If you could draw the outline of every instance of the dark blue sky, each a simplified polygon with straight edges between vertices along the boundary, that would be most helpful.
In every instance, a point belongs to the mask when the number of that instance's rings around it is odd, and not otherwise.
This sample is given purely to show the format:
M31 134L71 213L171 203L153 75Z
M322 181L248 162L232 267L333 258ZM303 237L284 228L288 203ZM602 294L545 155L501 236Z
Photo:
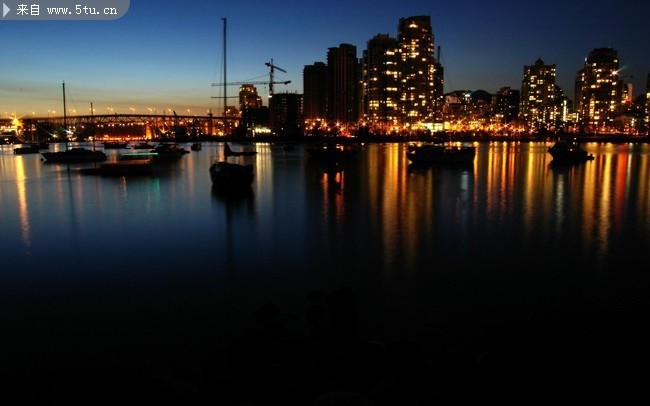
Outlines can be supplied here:
M326 60L327 49L345 43L356 44L359 58L369 38L380 33L396 36L399 18L417 15L431 15L435 45L443 47L441 61L445 68L445 91L483 89L493 93L503 86L520 88L524 65L533 64L538 58L557 67L557 82L569 97L573 98L573 81L587 54L594 48L611 47L617 50L626 79L633 82L635 97L644 91L650 67L650 29L647 20L650 13L650 1L550 0L541 2L507 0L496 2L474 1L457 2L411 1L266 1L262 0L208 1L133 0L125 17L112 21L0 21L0 36L3 40L4 55L0 64L0 114L8 113L46 115L48 110L62 111L61 82L66 81L68 109L87 113L92 102L97 113L120 112L174 109L179 114L205 114L208 109L221 110L221 88L210 85L223 79L222 16L228 19L227 49L228 81L268 80L268 69L264 64L272 60L288 72L276 74L276 80L292 80L290 85L276 85L276 92L286 91L302 93L302 70L305 65ZM267 86L260 84L258 91L266 100ZM238 87L228 87L229 94L235 95Z

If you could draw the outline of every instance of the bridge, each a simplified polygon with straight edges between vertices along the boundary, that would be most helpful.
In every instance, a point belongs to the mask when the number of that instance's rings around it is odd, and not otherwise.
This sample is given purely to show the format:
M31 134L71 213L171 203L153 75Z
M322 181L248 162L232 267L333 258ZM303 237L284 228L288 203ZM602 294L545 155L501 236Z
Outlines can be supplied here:
M171 131L175 134L187 134L215 136L230 134L237 125L240 119L239 117L182 115L132 114L116 114L59 116L55 117L27 117L21 118L23 133L25 138L41 139L53 136L64 132L64 128L70 130L83 137L92 136L96 137L107 136L111 137L128 136L155 138L162 134L166 134Z

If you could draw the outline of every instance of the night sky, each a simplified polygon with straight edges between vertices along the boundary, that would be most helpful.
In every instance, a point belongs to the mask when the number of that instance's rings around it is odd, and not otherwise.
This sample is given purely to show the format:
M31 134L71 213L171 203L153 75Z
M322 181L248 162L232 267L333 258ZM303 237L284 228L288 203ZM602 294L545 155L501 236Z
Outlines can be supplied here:
M399 18L420 15L431 15L435 46L442 46L441 61L445 69L445 91L482 89L492 93L505 86L520 89L524 65L532 65L538 58L557 67L557 82L569 98L573 99L574 78L589 52L595 48L610 47L617 49L624 79L634 84L634 97L644 93L650 66L650 26L647 21L650 11L648 0L609 2L597 0L497 1L436 2L431 0L391 1L270 1L266 0L208 1L133 0L125 17L112 21L0 21L3 55L0 65L0 114L47 116L49 110L62 114L61 82L66 81L68 110L87 115L92 101L97 114L174 110L179 114L203 115L210 109L217 112L221 107L222 88L210 85L223 79L223 18L227 18L227 81L268 81L268 69L264 64L272 59L288 73L276 72L275 80L292 80L290 85L276 85L276 92L302 92L302 71L304 66L319 61L326 62L327 49L346 42L355 45L360 58L369 38L380 33L396 37ZM257 85L260 95L266 100L268 85ZM238 87L230 86L228 95L235 95Z

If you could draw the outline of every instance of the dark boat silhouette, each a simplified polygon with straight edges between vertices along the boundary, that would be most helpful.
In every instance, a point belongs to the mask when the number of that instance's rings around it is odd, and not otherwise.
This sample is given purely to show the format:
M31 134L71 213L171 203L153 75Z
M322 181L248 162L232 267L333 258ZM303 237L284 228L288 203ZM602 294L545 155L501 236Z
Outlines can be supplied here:
M466 163L473 162L476 154L476 148L473 146L457 146L449 144L425 144L416 146L409 146L407 153L407 157L412 163L417 164L454 163Z
M318 147L307 148L307 152L308 152L311 158L328 161L338 161L356 157L360 151L355 148L347 148L343 146L331 143L327 143Z
M573 141L563 141L558 141L552 146L548 148L548 152L553 158L553 162L566 163L579 163L594 159L594 156L581 148L577 142Z
M226 157L233 156L252 156L257 154L257 151L233 151L230 147L228 143L224 143L224 154Z

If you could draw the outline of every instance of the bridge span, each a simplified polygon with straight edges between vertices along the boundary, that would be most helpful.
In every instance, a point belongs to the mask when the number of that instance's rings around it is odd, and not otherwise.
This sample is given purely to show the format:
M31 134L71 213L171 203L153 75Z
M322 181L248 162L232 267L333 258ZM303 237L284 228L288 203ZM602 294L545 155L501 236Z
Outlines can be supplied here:
M164 134L172 130L176 133L210 135L216 136L230 134L238 124L240 117L184 115L132 114L116 114L59 116L55 117L25 117L21 119L24 136L31 135L40 138L50 135L62 133L64 129L70 130L81 136L106 136L119 135L140 136Z

